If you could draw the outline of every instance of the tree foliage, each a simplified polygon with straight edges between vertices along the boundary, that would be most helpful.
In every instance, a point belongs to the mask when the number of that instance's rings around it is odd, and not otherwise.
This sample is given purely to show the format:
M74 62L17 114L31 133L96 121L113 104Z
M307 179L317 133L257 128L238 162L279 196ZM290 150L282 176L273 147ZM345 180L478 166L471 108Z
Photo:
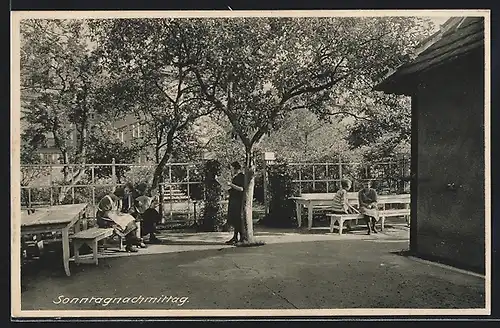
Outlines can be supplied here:
M402 63L409 55L421 36L426 36L427 29L421 29L420 19L401 17L367 17L363 18L242 18L193 20L180 32L184 47L191 53L190 65L201 90L201 94L229 119L237 136L243 143L246 155L245 170L243 240L253 243L252 212L252 202L255 170L252 156L254 147L266 135L277 129L287 116L296 109L306 108L324 119L353 112L345 106L356 106L356 93L384 75L389 67L395 67ZM196 40L192 37L196 30Z
M86 161L86 154L89 144L88 135L95 109L100 102L100 95L101 87L106 84L106 79L103 73L99 56L88 43L88 30L84 21L80 20L39 20L31 19L21 21L21 96L23 103L23 118L27 124L26 134L41 142L35 146L39 148L48 133L54 138L55 145L60 151L63 164L75 163L83 165ZM84 167L70 172L69 167L63 168L65 188L61 191L59 201L63 199L67 191L83 177ZM72 133L77 132L76 136Z
M365 159L370 161L384 159L394 157L402 153L409 154L409 150L411 137L411 111L410 98L380 95L380 97L373 105L366 108L363 112L366 118L362 120L358 120L350 127L347 139L352 150L359 148L363 149Z
M132 163L142 147L141 143L136 143L126 144L117 139L113 130L109 125L103 122L98 122L92 128L92 132L89 136L89 148L87 154L87 161L94 164L111 164L114 158L115 163ZM112 176L112 171L111 166L97 166L94 170L95 178L108 178ZM122 183L126 171L130 169L129 167L121 166L117 165L115 169L117 179L119 183Z
M406 123L401 124L405 114L394 109L397 103L385 96L372 97L368 90L389 70L409 60L414 46L430 33L432 25L422 19L413 17L319 17L297 18L248 17L244 18L192 19L122 19L85 21L43 20L26 20L22 26L21 82L27 103L25 115L31 135L41 136L48 132L52 133L65 163L85 163L88 157L89 131L92 114L112 119L132 114L148 125L157 163L152 186L159 184L163 167L175 155L176 141L183 143L189 136L190 128L198 118L211 113L228 121L231 127L231 134L241 142L245 168L243 240L249 243L254 243L252 221L252 203L255 178L255 151L263 139L286 125L290 116L298 110L310 111L323 121L338 124L339 118L350 117L358 120L349 140L354 148L380 139L380 131L386 131L382 137L394 136L394 140L405 140ZM313 126L302 130L308 144L314 131ZM70 177L66 169L65 179L74 183L81 171ZM72 129L77 129L79 135L74 142L69 142ZM102 152L111 145L100 145ZM313 125L322 126L320 120Z

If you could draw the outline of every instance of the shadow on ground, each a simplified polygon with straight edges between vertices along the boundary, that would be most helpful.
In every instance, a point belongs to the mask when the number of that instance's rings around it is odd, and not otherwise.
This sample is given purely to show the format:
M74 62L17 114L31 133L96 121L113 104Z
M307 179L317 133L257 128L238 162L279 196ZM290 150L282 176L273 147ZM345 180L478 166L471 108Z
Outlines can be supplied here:
M412 309L460 309L483 308L485 285L482 278L419 262L397 254L407 249L407 241L386 242L376 239L346 239L272 244L249 248L231 247L183 252L145 255L102 259L98 265L71 265L72 277L66 277L63 272L47 264L38 273L23 279L24 289L21 296L22 309L58 310L83 309L91 310L136 309L317 309L367 308ZM186 297L190 300L182 305L170 303L112 304L105 306L96 303L74 304L54 303L61 295L68 298L97 297L118 298L140 296L167 296Z

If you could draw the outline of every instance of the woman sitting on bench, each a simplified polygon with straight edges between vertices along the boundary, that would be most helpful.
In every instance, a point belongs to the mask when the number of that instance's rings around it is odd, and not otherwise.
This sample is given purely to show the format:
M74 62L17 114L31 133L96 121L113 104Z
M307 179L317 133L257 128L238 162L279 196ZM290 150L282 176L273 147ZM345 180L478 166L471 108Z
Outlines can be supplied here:
M359 203L360 213L363 214L368 228L368 235L370 235L372 231L376 234L378 232L375 227L376 222L379 220L379 216L377 204L377 194L375 189L371 188L371 183L368 179L364 184L364 188L359 191L358 196Z
M103 197L98 204L98 210L96 215L97 221L97 225L101 228L114 228L115 234L125 239L126 249L127 252L138 252L137 246L142 247L146 247L136 235L137 227L134 217L132 215L118 212L118 204L119 198L113 194L110 194Z
M162 218L160 213L156 210L156 206L158 206L158 202L157 197L149 197L144 195L136 198L134 207L135 211L134 215L141 223L141 236L149 235L148 244L160 244L161 240L156 237L156 224L160 223Z

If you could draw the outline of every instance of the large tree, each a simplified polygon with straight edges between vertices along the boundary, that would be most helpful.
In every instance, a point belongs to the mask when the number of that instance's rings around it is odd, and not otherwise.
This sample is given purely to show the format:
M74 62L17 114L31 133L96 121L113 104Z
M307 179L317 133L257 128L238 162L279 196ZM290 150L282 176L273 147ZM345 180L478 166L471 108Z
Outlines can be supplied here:
M184 46L191 55L190 70L196 78L203 96L228 118L245 148L245 178L243 206L243 243L254 243L252 220L252 206L255 171L253 151L265 135L276 129L287 115L296 109L307 108L322 118L345 113L344 109L339 110L336 105L342 100L344 106L349 105L350 99L346 99L346 94L381 77L389 67L394 67L401 63L422 36L428 34L420 19L401 17L366 18L242 18L193 20L185 24L186 28L179 31Z
M99 102L101 88L106 84L106 78L102 71L99 57L89 40L87 24L82 20L62 20L30 19L21 21L21 97L23 101L23 118L27 124L26 133L41 142L38 147L42 145L46 136L53 137L55 145L60 152L62 164L82 164L73 169L68 166L63 167L63 184L58 201L62 201L69 190L84 176L89 133L96 107Z

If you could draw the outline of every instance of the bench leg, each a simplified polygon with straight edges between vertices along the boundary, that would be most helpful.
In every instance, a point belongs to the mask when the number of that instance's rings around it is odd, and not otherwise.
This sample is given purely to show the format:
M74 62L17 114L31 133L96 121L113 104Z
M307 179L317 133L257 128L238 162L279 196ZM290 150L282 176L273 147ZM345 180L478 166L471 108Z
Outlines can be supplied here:
M405 219L408 227L410 227L410 215L406 215L408 216L405 216ZM404 208L407 209L409 209L409 204L405 204Z
M383 231L385 227L385 218L383 215L381 218L381 231Z
M301 213L302 215L301 210L302 210L301 205L300 203L296 203L296 210L297 218L298 228L302 227L301 226L302 221L301 218Z
M311 204L309 204L308 209L308 229L311 230L313 222L312 223L313 219L313 208Z
M96 265L98 265L98 241L95 239L94 238L92 247L93 251L93 259Z
M338 221L339 223L339 235L342 235L343 230L343 226L344 220L342 218Z
M74 256L75 264L78 265L80 264L80 260L79 253L80 247L82 246L81 242L77 240L73 240L74 252Z
M337 220L333 217L330 217L330 233L333 233L334 229L334 225L336 221Z

